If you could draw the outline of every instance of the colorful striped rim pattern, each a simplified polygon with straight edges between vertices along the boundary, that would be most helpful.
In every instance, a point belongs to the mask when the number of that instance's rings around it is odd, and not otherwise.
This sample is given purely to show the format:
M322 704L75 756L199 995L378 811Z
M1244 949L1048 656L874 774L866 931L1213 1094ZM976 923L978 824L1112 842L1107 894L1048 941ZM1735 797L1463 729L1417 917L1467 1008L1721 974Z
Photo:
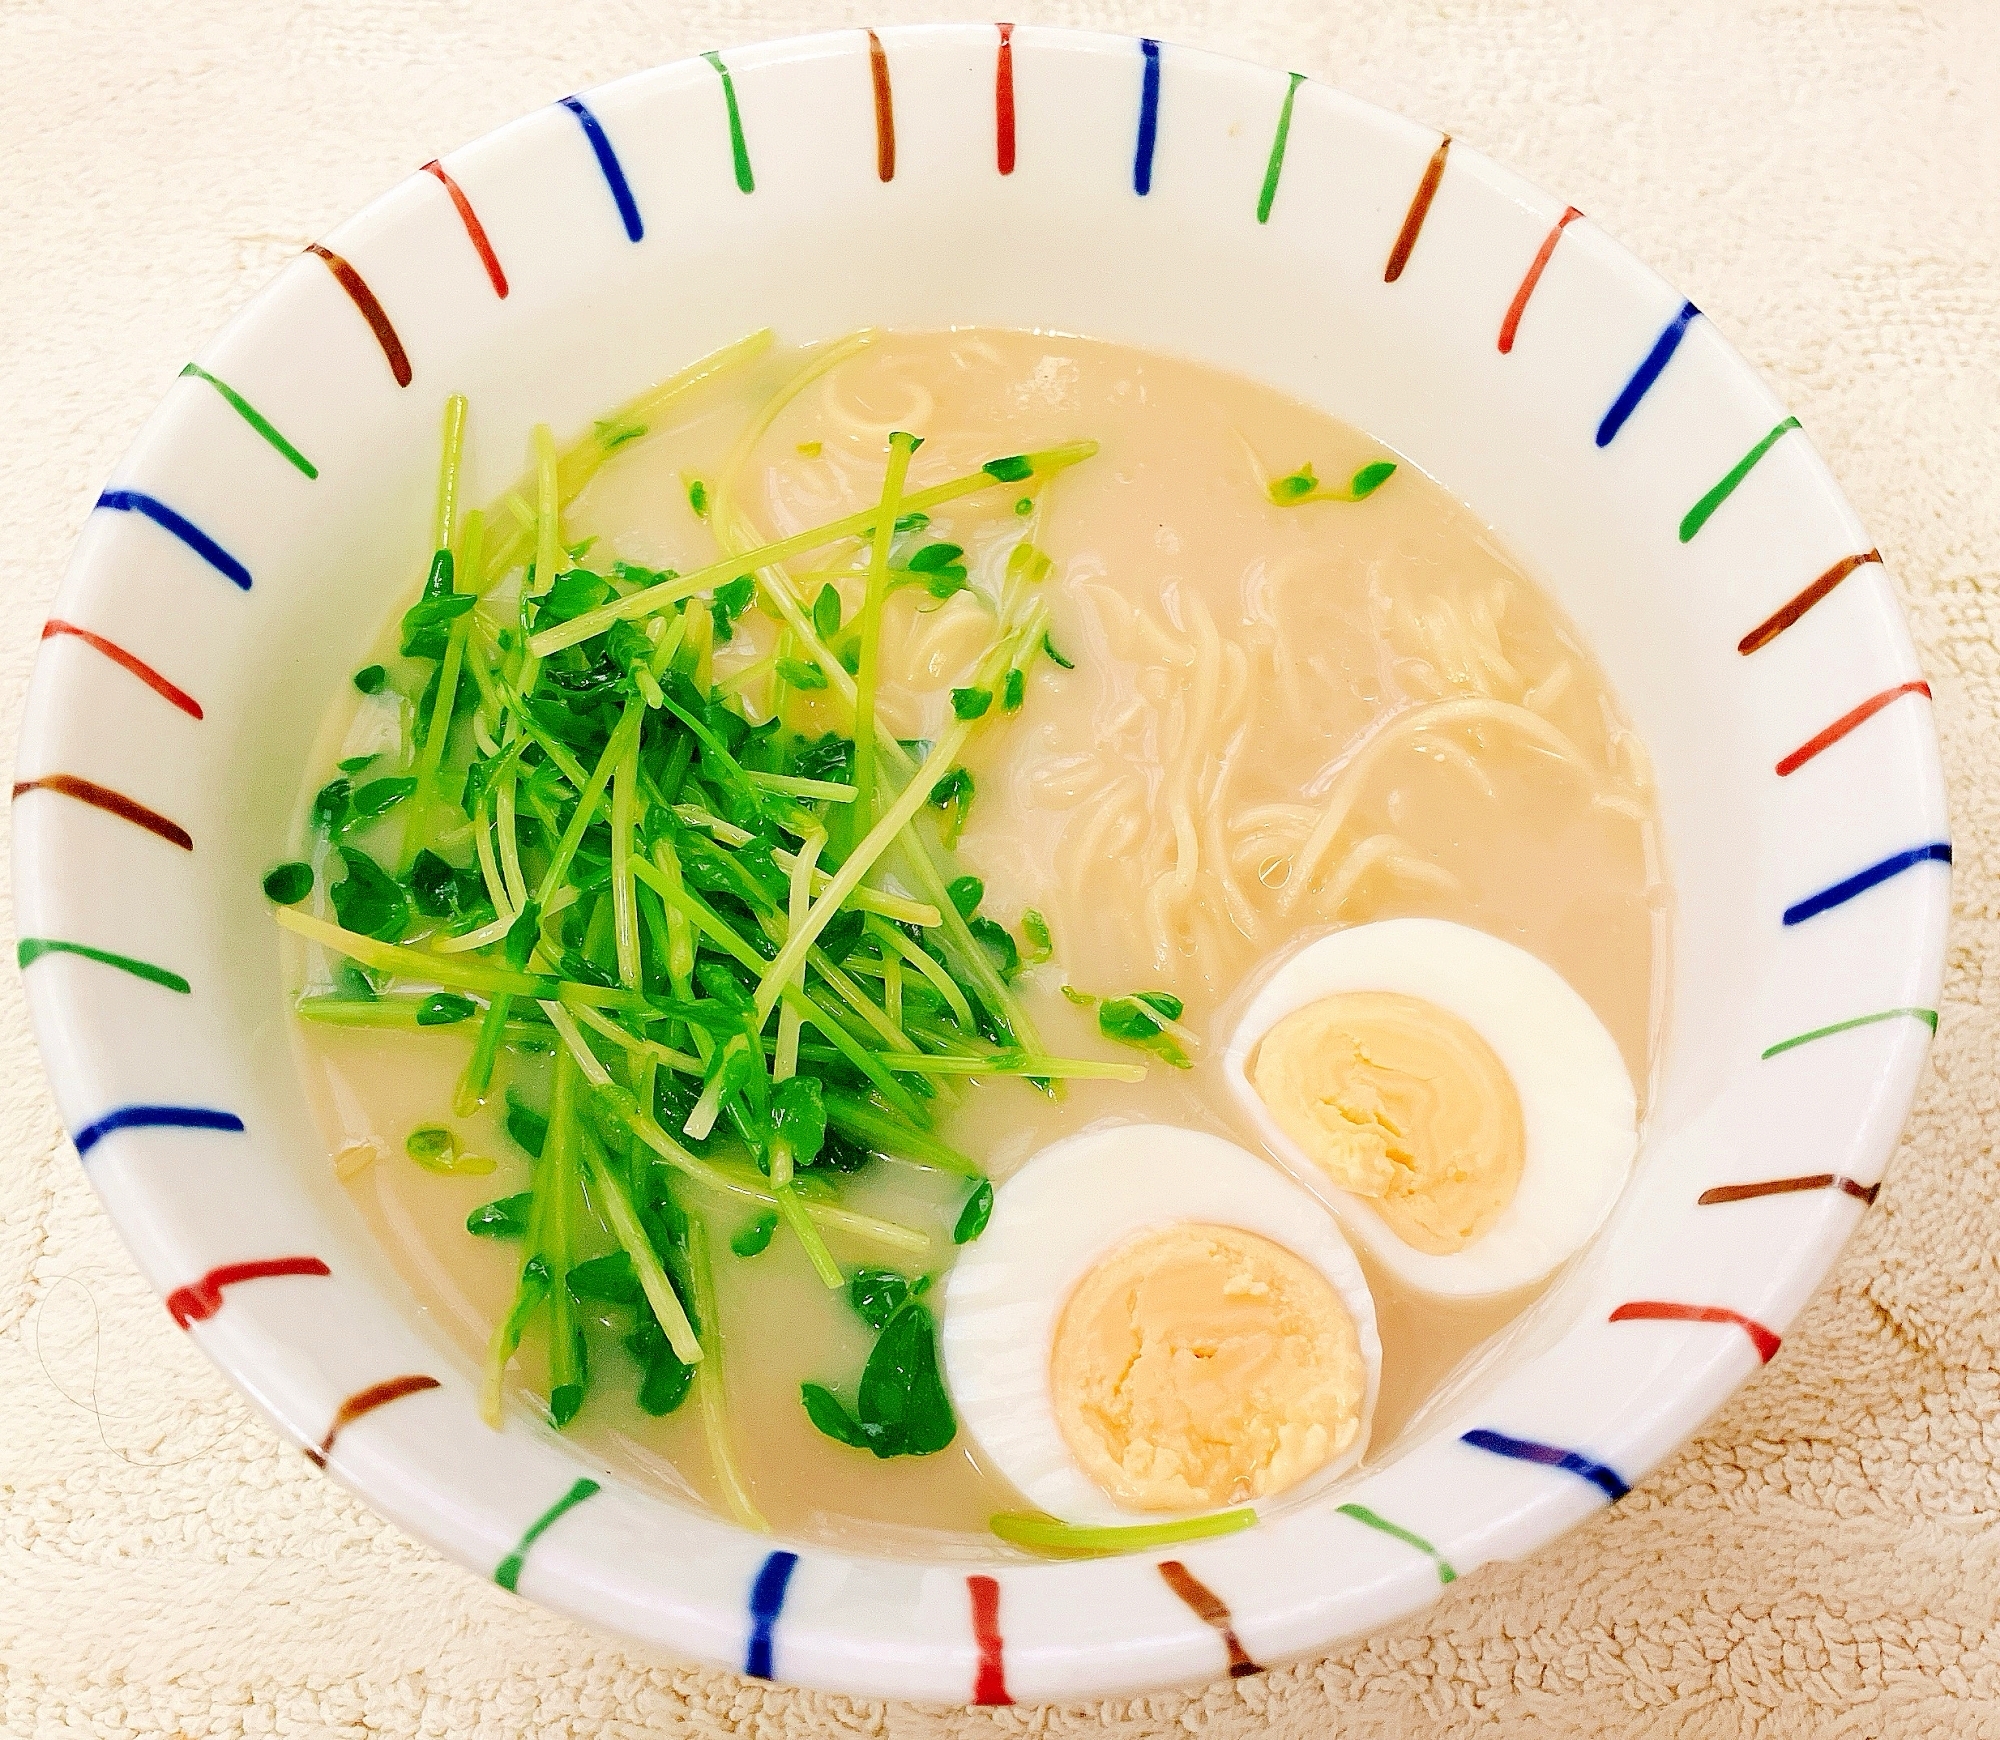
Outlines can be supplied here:
M1231 1609L1213 1590L1191 1573L1180 1560L1166 1560L1158 1563L1157 1570L1171 1591L1201 1620L1217 1632L1223 1642L1229 1677L1236 1678L1258 1674L1265 1670L1246 1651L1236 1633Z
M183 1329L215 1316L231 1287L268 1278L330 1276L322 1258L297 1254L221 1265L167 1295L168 1310ZM766 1552L749 1584L744 1672L767 1680L776 1674L775 1636L800 1559L794 1551ZM231 1112L199 1105L129 1104L112 1109L75 1132L80 1159L116 1132L154 1130L242 1134L244 1122ZM146 518L242 591L252 588L250 569L207 532L155 495L124 487L103 492L96 507ZM1009 1704L999 1578L967 1574L967 1623L977 1652L970 1701ZM1479 1428L1460 1434L1468 1448L1580 1478L1615 1503L1629 1488L1619 1472L1583 1451ZM1663 376L1699 311L1686 301L1657 335L1595 428L1595 446L1609 448ZM74 774L56 773L18 782L13 795L42 790L95 807L190 852L194 841L177 823L111 788ZM1790 906L1781 916L1787 928L1827 912L1922 864L1951 862L1950 844L1939 839L1898 852ZM1232 1677L1262 1672L1239 1638L1229 1603L1177 1558L1155 1564L1169 1591L1219 1636ZM1132 192L1144 198L1155 186L1164 54L1158 40L1137 40L1138 106L1132 158ZM348 260L317 243L311 246L367 325L398 387L411 385L413 364L386 309ZM1610 1311L1609 1322L1678 1322L1738 1327L1765 1362L1781 1345L1778 1333L1728 1307L1663 1300L1630 1300ZM639 244L647 234L634 192L607 130L581 96L560 103L578 122L628 241ZM17 944L21 968L61 955L93 963L183 996L192 990L186 977L148 961L58 937L27 937ZM1444 134L1419 175L1383 268L1383 283L1394 286L1409 269L1446 172L1452 140ZM1698 1195L1702 1208L1832 1190L1867 1207L1881 1186L1829 1172L1718 1185ZM369 1385L339 1400L323 1438L305 1454L324 1468L341 1432L382 1407L443 1386L435 1376L407 1372ZM1922 680L1889 685L1856 704L1775 764L1776 778L1793 776L1900 699L1931 692ZM1745 657L1773 643L1861 567L1882 562L1873 549L1835 562L1740 640ZM204 718L194 697L114 641L68 621L50 619L42 637L77 639L191 719ZM1013 175L1018 157L1017 58L1013 24L1000 23L994 65L994 170ZM874 174L885 185L896 178L896 130L889 55L873 29L865 32L874 126ZM1678 540L1691 542L1798 421L1787 416L1768 431L1682 516ZM1505 308L1496 344L1501 355L1512 353L1533 298L1579 211L1572 205L1555 218ZM190 362L181 373L210 387L276 455L309 482L320 474L307 455L226 380ZM1303 75L1292 73L1284 83L1254 208L1258 225L1270 224L1282 182ZM497 300L508 298L510 284L484 225L458 182L435 159L422 168L446 193ZM724 103L734 184L746 196L756 189L737 81L719 53L707 53ZM583 1477L535 1520L492 1575L514 1591L534 1543L569 1511L601 1491L597 1481ZM1849 1017L1776 1042L1761 1054L1767 1060L1840 1033L1910 1018L1936 1030L1937 1011L1910 1005ZM1458 1574L1432 1541L1360 1503L1348 1502L1337 1513L1426 1557L1442 1586Z
M1567 226L1583 215L1575 206L1568 206L1548 233L1531 263L1504 315L1496 347L1502 355L1512 353L1520 323L1528 304L1546 269Z
M51 955L66 954L111 967L180 994L190 994L190 982L179 974L136 958L66 940L30 937L20 939L17 945L17 965L24 970L39 960Z
M151 521L178 539L205 562L243 591L252 588L251 572L215 540L179 513L150 494L128 489L113 489L102 492L95 505L98 510L133 513Z
M1614 1308L1608 1317L1608 1322L1655 1321L1731 1324L1744 1330L1757 1352L1760 1363L1768 1363L1780 1348L1781 1338L1763 1325L1730 1308L1663 1301L1629 1301Z
M997 172L1003 176L1012 175L1016 165L1016 115L1012 35L1014 27L1012 23L999 23L997 27L999 42L996 57L995 88L996 162Z
M1142 66L1140 104L1134 153L1133 184L1135 194L1146 197L1151 191L1154 159L1157 141L1161 83L1160 46L1156 40L1147 38L1141 40Z
M1697 1206L1727 1205L1774 1195L1817 1192L1830 1189L1850 1196L1867 1206L1874 1202L1880 1189L1880 1184L1864 1184L1830 1172L1715 1187L1703 1191L1697 1199Z
M292 1277L327 1278L331 1272L326 1262L315 1256L288 1256L226 1264L211 1269L194 1283L173 1290L166 1299L167 1308L175 1323L183 1329L214 1316L223 1303L223 1292L227 1288L255 1280Z
M1451 142L1450 135L1444 135L1430 158L1412 198L1384 269L1384 282L1394 284L1403 275L1419 238L1444 174Z
M876 142L876 164L878 179L885 184L894 180L896 161L896 141L893 97L887 56L879 37L873 29L867 29L867 34Z
M242 1133L245 1127L241 1119L233 1113L213 1108L190 1106L134 1104L118 1108L101 1116L75 1133L71 1139L80 1159L86 1158L101 1141L117 1131L135 1129L184 1129Z
M305 251L323 261L371 330L398 386L406 389L414 378L408 355L388 314L362 276L346 259L315 241ZM248 586L247 576L240 584Z
M1461 1433L1461 1441L1469 1446L1503 1457L1555 1468L1574 1475L1596 1487L1615 1503L1629 1492L1629 1486L1612 1468L1577 1451L1519 1438L1480 1428Z
M1797 417L1787 417L1758 441L1730 471L1687 512L1680 525L1678 535L1682 544L1691 541L1719 508L1723 505L1776 443L1788 432L1801 428Z
M1403 1542L1429 1557L1434 1563L1440 1585L1456 1581L1456 1572L1432 1544L1420 1536L1384 1518L1368 1507L1352 1502L1339 1505L1337 1511L1370 1528Z
M733 78L718 52L709 51L701 57L718 73L724 98L736 185L741 193L748 194L755 191L755 183Z
M1784 912L1782 922L1787 926L1796 925L1843 905L1885 882L1926 863L1936 862L1949 866L1952 861L1952 848L1948 842L1936 841L1898 852L1796 903Z
M1779 777L1787 777L1828 749L1893 702L1907 695L1919 695L1931 699L1931 691L1927 681L1913 680L1880 691L1859 704L1775 764L1775 771Z
M260 412L231 386L191 361L181 371L183 377L199 379L209 384L246 424L310 481L318 479L318 469Z
M53 637L70 636L89 646L131 674L179 710L198 721L204 717L202 708L194 698L151 666L107 638L75 624L51 617L44 625L41 638L45 641Z
M432 175L444 188L497 297L503 300L509 295L509 284L502 265L474 208L458 183L443 167L440 161L433 160L423 165L420 172Z
M326 1467L336 1439L345 1428L366 1415L390 1403L411 1395L443 1387L439 1379L423 1374L407 1374L378 1382L350 1395L341 1402L327 1431L318 1445L306 1449L307 1458L320 1468Z
M748 1603L750 1627L743 1671L747 1676L769 1680L775 1677L773 1648L776 1624L782 1612L793 1572L798 1562L798 1554L780 1549L769 1553L761 1565L751 1586Z
M1000 1586L996 1578L975 1574L966 1578L973 1636L978 1648L978 1660L971 1700L972 1705L988 1706L1007 1705L1014 1702L1006 1687L1004 1661L1004 1642L1000 1627Z
M1905 1006L1853 1017L1813 1029L1773 1044L1761 1053L1761 1058L1766 1060L1826 1037L1857 1028L1906 1017L1921 1021L1935 1035L1939 1017L1935 1010L1917 1006Z
M1657 381L1681 343L1689 326L1700 311L1688 300L1667 324L1607 411L1598 428L1595 439L1599 448L1608 447Z
M1878 551L1872 549L1864 553L1844 557L1832 565L1772 615L1743 637L1738 644L1738 651L1745 656L1758 651L1794 625L1809 611L1828 596L1841 582L1863 565L1881 563L1882 559Z
M1257 206L1257 220L1260 224L1268 222L1281 177L1292 121L1297 90L1305 75L1294 72L1290 75L1278 117Z
M493 1581L511 1592L518 1592L518 1582L525 1565L526 1556L540 1537L564 1515L600 1491L602 1486L595 1480L585 1477L579 1479L524 1532L515 1550L502 1559L493 1574Z
M634 197L620 161L607 134L593 111L576 95L561 98L560 105L575 116L591 148L630 242L637 243L644 238L644 225Z
M16 801L29 792L42 791L64 796L124 820L184 850L193 851L193 839L184 828L151 808L94 781L72 774L58 773L15 782L11 795Z

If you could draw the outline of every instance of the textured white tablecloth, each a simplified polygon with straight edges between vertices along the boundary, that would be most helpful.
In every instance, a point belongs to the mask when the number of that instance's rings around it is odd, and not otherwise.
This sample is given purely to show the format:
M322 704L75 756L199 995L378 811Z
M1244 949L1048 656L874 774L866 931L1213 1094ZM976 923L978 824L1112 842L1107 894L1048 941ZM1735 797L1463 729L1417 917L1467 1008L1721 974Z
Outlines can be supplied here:
M1993 829L2000 785L2000 7L1991 0L1649 0L1566 6L1547 0L1061 1L1018 17L1158 35L1295 68L1439 125L1564 194L1670 276L1771 378L1832 464L1904 590L1936 698L1953 785L1958 919L1935 1066L1904 1151L1833 1280L1769 1366L1682 1455L1631 1496L1532 1562L1471 1575L1419 1619L1310 1665L1185 1695L1056 1711L924 1712L806 1696L650 1661L439 1561L369 1514L253 1418L137 1279L61 1135L27 1033L17 976L0 986L0 1722L8 1735L1163 1735L2000 1735L2000 1231ZM98 485L187 356L293 253L416 165L567 91L703 48L840 25L971 14L954 0L884 5L522 0L0 0L0 612L0 728L12 744L37 630Z

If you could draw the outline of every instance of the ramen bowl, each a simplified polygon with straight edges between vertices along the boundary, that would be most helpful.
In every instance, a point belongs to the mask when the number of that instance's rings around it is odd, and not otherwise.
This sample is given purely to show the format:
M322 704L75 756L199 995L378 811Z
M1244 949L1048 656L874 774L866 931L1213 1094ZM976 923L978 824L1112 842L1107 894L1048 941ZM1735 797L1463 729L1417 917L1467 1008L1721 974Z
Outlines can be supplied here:
M396 1524L521 1595L679 1656L829 1690L959 1703L1065 1699L1257 1671L1413 1613L1486 1562L1520 1557L1618 1501L1768 1360L1874 1197L1922 1069L1941 974L1950 850L1928 697L1881 561L1797 422L1693 306L1578 213L1440 133L1288 74L1148 41L1001 25L855 31L704 56L568 98L420 170L292 264L191 365L107 485L84 531L36 664L15 787L17 913L34 1022L79 1160L170 1313L281 1431ZM1652 753L1676 912L1639 1162L1604 1234L1383 1459L1241 1535L1083 1563L921 1561L766 1538L622 1481L537 1421L481 1424L475 1373L427 1323L335 1180L291 1060L278 937L260 893L321 720L428 549L428 464L444 399L467 393L479 418L468 495L502 489L538 420L563 432L755 326L810 341L860 326L1030 328L1116 339L1231 369L1362 426L1472 506L1588 639Z

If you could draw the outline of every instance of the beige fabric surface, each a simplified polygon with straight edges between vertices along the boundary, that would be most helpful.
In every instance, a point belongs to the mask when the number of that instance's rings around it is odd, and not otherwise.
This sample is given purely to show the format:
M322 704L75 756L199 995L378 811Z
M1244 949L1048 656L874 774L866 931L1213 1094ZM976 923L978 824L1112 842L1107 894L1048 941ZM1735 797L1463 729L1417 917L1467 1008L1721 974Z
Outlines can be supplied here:
M1563 193L1668 273L1768 375L1829 459L1902 585L1937 698L1955 812L1957 921L1934 1071L1883 1196L1774 1363L1633 1496L1527 1564L1488 1566L1408 1624L1269 1677L1107 1706L969 1713L858 1705L671 1666L521 1603L387 1528L256 1420L139 1282L57 1128L11 971L0 982L0 1723L8 1735L1173 1735L2000 1735L2000 1165L1993 1154L2000 992L1987 967L2000 924L1993 842L2000 752L2000 11L1991 0L1650 0L1566 6L1551 0L1058 0L1017 17L1150 33L1293 67L1442 126ZM12 744L36 632L99 483L188 355L297 248L426 159L571 89L706 47L865 20L844 1L258 0L0 0L0 581L0 727ZM963 14L958 0L885 0L867 21Z

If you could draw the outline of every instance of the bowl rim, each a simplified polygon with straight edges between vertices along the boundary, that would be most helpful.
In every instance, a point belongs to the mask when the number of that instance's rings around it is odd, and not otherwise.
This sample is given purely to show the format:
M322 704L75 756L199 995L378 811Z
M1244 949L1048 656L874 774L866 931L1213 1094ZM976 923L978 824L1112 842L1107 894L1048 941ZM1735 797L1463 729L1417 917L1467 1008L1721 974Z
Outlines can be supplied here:
M917 1564L758 1540L719 1522L728 1544L692 1532L741 1591L729 1604L682 1594L671 1566L612 1586L603 1567L618 1550L613 1518L534 1560L531 1597L575 1616L763 1677L774 1677L773 1626L785 1621L784 1678L833 1690L1008 1703L1008 1684L1069 1698L1246 1671L1326 1644L1425 1606L1464 1564L1520 1555L1551 1540L1652 1469L1770 1356L1790 1315L1695 1317L1738 1325L1758 1359L1747 1366L1735 1338L1695 1347L1677 1362L1675 1402L1636 1425L1614 1456L1490 1427L1432 1440L1366 1482L1372 1504L1280 1517L1239 1540L1084 1564ZM1926 877L1899 938L1932 1007L1882 1035L1874 1095L1786 1251L1795 1309L1832 1266L1878 1181L1907 1115L1934 1022L1950 887ZM477 1572L492 1574L494 1539L521 1536L520 1516L397 1466L397 1452L327 1461L317 1445L318 1425L273 1378L270 1340L202 1335L203 1347L261 1411L341 1481L411 1533ZM1301 78L1210 51L1099 32L998 25L1000 64L1025 51L1114 58L1138 78L1135 175L1150 174L1163 57L1183 76L1257 77L1283 93L1286 118ZM114 1042L54 979L28 974L28 1003L45 1062L81 1158L112 1129L144 1130L148 1108L89 1105L101 1050ZM727 51L739 70L867 54L882 104L888 56L943 42L995 55L995 25L942 23L814 33ZM30 685L14 794L53 789L158 832L164 818L78 774L45 774L30 753L58 730L78 694L53 678L45 651ZM729 73L713 55L643 69L561 101L582 126L629 236L639 220L598 114L631 100L673 100L678 81ZM490 272L499 270L446 166L426 165L314 244L396 365L394 332L366 285L341 274L352 239L391 230L407 187L428 171L446 186ZM1459 1515L1421 1535L1393 1519L1416 1491L1413 1458L1430 1451L1505 1483L1504 1520ZM1397 249L1406 259L1446 164L1508 201L1528 193L1560 216L1515 301L1513 323L1574 212L1446 135L1418 183ZM43 642L80 636L178 707L166 678L67 620L79 595L120 583L118 557L86 534L64 580ZM65 828L39 811L17 811L13 874L22 912L34 913L74 860ZM1915 668L1892 591L1873 550L1815 582L1751 635L1780 633L1850 573L1887 605L1886 654ZM1266 1594L1259 1573L1281 1551L1286 1558L1360 1565L1338 1602ZM227 576L228 550L163 502L122 480L97 505L146 515ZM151 1273L143 1232L150 1204L175 1188L91 1173L108 1214ZM1908 771L1936 815L1935 837L1895 870L1876 865L1848 881L1949 858L1936 737L1922 730ZM259 292L201 353L217 374L286 303L289 270ZM140 479L149 456L189 436L185 401L170 399L149 419L113 479ZM1131 1611L1139 1617L1113 1639L1024 1624L1015 1616L1041 1609ZM156 1274L182 1327L207 1322L226 1280L214 1269L191 1286ZM535 111L449 154L459 166L511 151L546 111ZM1635 370L1628 392L1646 393L1697 313L1689 303ZM580 1479L526 1530L521 1549L600 1486ZM851 1622L840 1609L864 1585L898 1610L893 1624L868 1605ZM1374 127L1410 129L1387 111L1343 98ZM20 945L22 966L70 944L31 937ZM1617 248L1639 285L1658 282L1641 261ZM1714 1307L1660 1306L1651 1315L1682 1318ZM1728 350L1735 369L1768 398L1750 365ZM151 1123L229 1130L187 1115ZM1847 511L1815 455L1816 481Z

